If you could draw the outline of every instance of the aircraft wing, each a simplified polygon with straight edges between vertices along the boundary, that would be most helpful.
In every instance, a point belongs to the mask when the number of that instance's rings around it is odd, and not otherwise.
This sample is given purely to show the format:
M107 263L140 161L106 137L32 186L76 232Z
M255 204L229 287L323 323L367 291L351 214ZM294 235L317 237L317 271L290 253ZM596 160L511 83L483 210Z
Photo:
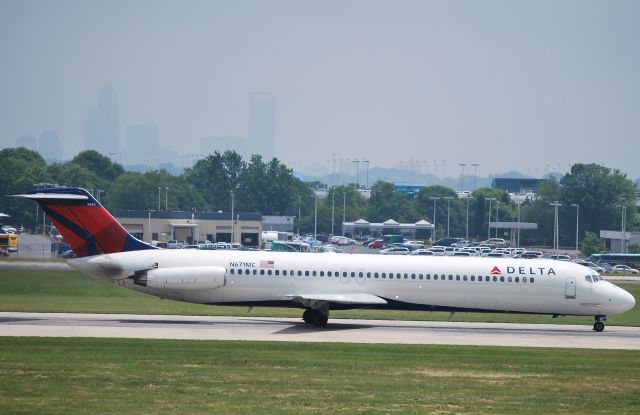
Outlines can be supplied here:
M285 296L286 299L298 301L304 304L309 303L325 302L337 304L369 305L380 304L387 304L386 300L375 295L364 293L346 293L338 294L326 293L324 294L290 294Z

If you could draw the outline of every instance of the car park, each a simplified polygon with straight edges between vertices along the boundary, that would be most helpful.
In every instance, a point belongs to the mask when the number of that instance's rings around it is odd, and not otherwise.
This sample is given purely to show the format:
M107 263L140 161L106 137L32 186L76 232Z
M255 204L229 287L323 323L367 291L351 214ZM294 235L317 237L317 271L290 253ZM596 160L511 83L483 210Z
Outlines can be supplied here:
M639 274L640 272L638 269L636 269L632 268L626 265L619 264L621 265L616 265L612 267L611 272L616 273Z

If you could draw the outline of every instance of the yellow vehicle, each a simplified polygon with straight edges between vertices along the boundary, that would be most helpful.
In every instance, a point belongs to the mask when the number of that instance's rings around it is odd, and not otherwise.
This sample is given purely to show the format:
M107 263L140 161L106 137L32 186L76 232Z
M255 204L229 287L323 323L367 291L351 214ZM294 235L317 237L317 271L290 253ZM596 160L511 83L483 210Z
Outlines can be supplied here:
M18 252L18 240L17 235L13 234L0 234L0 252Z

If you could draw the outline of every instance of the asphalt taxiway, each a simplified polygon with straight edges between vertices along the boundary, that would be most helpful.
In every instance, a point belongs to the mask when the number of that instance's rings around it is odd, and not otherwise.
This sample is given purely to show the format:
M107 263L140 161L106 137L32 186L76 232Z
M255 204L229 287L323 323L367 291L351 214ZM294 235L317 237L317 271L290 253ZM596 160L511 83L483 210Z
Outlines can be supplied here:
M83 337L220 340L241 340L368 343L468 345L576 348L615 349L640 349L640 327L607 326L603 333L593 332L590 326L549 324L474 323L454 322L357 320L331 319L326 327L320 328L307 325L299 319L286 318L235 317L181 316L112 314L28 313L4 312L0 314L0 336Z

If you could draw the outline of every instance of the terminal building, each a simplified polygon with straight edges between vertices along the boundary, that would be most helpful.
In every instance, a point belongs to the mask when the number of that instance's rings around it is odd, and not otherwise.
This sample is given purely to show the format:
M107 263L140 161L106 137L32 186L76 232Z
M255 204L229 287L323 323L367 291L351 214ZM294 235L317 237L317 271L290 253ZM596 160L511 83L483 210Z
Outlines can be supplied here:
M116 219L127 231L140 240L166 242L170 240L177 240L189 242L200 241L241 243L242 245L257 247L261 245L261 235L263 228L262 214L242 212L236 214L232 222L231 212L204 212L170 211L115 210L111 212Z

